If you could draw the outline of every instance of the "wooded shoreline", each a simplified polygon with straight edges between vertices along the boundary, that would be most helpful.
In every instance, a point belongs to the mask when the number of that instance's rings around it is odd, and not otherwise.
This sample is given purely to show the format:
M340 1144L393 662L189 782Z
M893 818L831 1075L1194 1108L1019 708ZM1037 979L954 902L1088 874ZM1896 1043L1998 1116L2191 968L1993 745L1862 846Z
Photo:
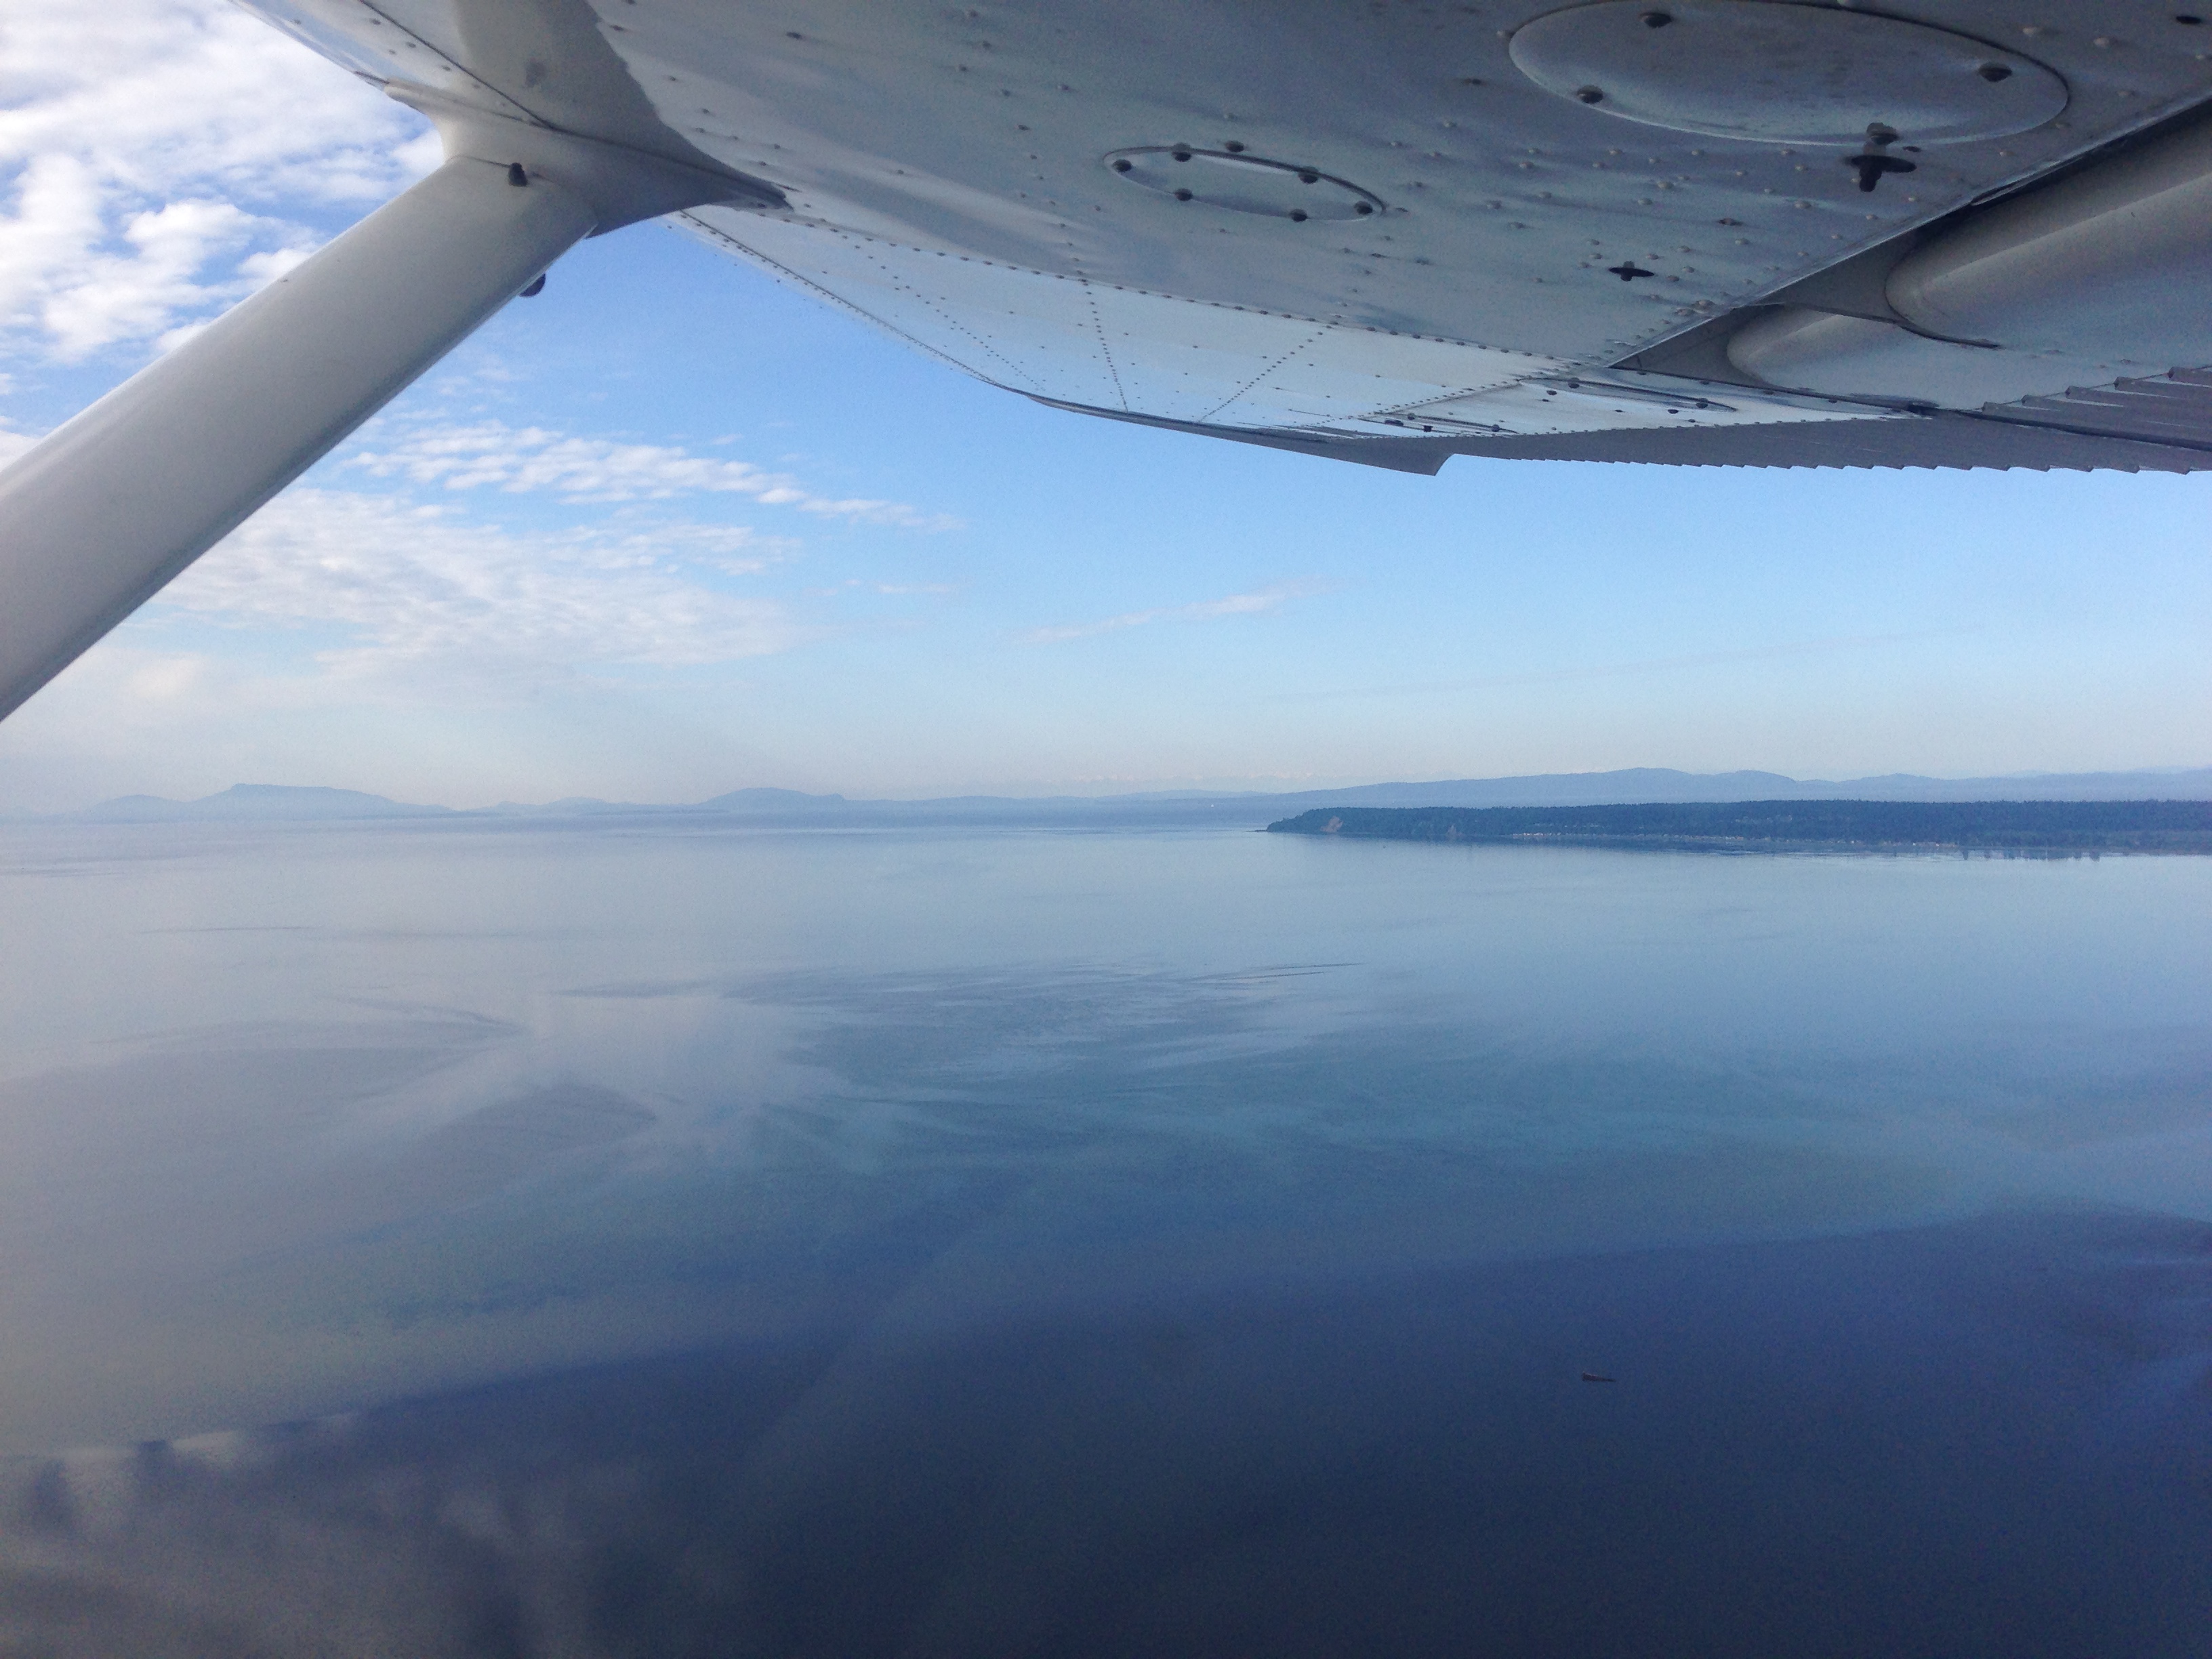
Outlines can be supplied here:
M1813 799L1717 803L1653 803L1571 807L1321 808L1270 823L1268 832L1449 843L1538 843L1711 851L1953 850L2027 856L2070 856L2095 854L2212 854L2212 802L2187 800L1923 802Z

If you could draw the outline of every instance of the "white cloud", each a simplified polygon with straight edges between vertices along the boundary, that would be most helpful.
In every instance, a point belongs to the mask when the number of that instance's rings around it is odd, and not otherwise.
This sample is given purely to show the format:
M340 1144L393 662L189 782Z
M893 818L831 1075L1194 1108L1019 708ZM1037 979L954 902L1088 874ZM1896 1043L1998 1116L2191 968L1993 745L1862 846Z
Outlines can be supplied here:
M931 530L956 528L957 520L889 501L828 497L809 490L787 475L767 471L750 463L699 456L677 447L569 435L540 428L514 428L494 420L465 424L436 424L398 428L394 441L378 445L380 430L349 454L343 464L378 477L459 490L489 488L511 493L547 491L571 502L621 502L705 493L740 494L766 504L861 522Z
M87 253L67 274L51 273L39 315L58 356L76 359L116 340L141 340L168 330L172 319L212 302L234 301L256 285L244 258L257 235L288 228L246 214L228 203L191 199L135 214L122 226L116 252ZM208 267L228 256L228 276L210 278Z
M0 61L7 65L8 103L0 109L0 331L22 348L70 360L113 344L152 342L228 305L301 258L332 228L393 194L436 159L420 118L222 0L104 0L97 6L16 4L0 9Z
M1312 580L1298 580L1258 590L1187 605L1131 612L1093 622L1041 627L1029 631L1021 637L1030 643L1050 643L1096 635L1164 622L1189 622L1266 614L1279 610L1287 601L1327 591L1326 584Z
M785 650L805 635L777 601L726 592L720 579L759 571L787 546L742 528L688 525L520 534L471 522L453 511L378 496L297 488L276 500L167 589L149 616L264 629L316 629L327 635L313 653L325 672L345 678L399 676L432 696L458 677L473 682L530 682L568 677L577 667L628 665L672 668L727 661Z

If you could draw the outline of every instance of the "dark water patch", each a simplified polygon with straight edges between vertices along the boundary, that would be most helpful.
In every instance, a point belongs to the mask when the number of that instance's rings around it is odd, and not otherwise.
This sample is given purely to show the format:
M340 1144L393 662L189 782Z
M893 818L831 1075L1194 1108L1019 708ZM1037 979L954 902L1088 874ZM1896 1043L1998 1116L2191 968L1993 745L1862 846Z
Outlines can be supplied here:
M15 1465L0 1538L0 1627L10 1652L807 1655L1377 1654L2193 1656L2211 1619L2212 1227L2153 1217L2047 1212L1851 1237L1396 1272L1264 1297L1129 1299L1115 1310L925 1330L881 1316L842 1339L635 1364L387 1407L337 1423Z

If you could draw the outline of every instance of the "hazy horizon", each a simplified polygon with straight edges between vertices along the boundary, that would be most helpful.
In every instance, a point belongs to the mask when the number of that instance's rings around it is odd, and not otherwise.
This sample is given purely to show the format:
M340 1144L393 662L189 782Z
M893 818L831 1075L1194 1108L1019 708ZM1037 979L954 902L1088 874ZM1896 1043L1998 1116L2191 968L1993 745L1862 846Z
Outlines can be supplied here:
M2142 778L2212 774L2212 763L2099 767L2082 770L2027 769L1999 774L1924 774L1896 769L1846 777L1807 777L1763 767L1737 767L1703 772L1662 766L1514 774L1493 776L1352 777L1338 780L1160 780L1099 788L1100 780L1069 780L1058 787L1044 784L872 795L857 789L801 789L777 782L744 782L685 799L637 799L582 791L539 800L492 799L440 801L367 789L345 782L241 779L201 795L179 797L139 789L76 803L31 816L65 816L121 801L156 800L173 805L201 804L240 792L266 790L359 794L397 805L469 812L506 806L546 806L568 802L650 806L690 806L747 793L800 795L825 799L914 804L968 798L1023 800L1132 799L1160 794L1277 796L1354 789L1463 783L1484 785L1553 780L1597 779L1638 773L1667 773L1697 781L1754 775L1818 786L1901 781L1962 784L2098 778Z

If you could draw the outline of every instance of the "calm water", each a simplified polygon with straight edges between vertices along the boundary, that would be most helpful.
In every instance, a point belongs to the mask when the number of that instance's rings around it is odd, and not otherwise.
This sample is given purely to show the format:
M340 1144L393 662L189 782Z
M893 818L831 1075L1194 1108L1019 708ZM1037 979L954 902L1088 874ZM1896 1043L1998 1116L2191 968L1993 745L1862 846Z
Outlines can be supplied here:
M0 1653L2198 1655L2212 1609L2212 860L1763 858L1349 844L1237 832L806 832L638 824L8 830L0 842Z

